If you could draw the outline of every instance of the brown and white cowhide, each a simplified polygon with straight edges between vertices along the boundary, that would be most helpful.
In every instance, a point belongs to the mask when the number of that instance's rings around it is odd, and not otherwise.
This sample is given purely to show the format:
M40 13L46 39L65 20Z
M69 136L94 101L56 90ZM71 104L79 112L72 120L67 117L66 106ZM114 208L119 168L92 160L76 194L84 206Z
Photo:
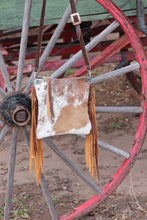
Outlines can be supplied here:
M50 92L51 102L53 113L50 118L48 118L47 111L47 83L48 79L37 79L35 84L35 88L38 101L38 114L37 131L36 129L37 135L37 140L42 138L56 135L67 134L89 134L91 129L91 123L89 119L88 110L89 87L89 83L87 82L85 78L77 78L69 79L65 79L51 79L50 86Z

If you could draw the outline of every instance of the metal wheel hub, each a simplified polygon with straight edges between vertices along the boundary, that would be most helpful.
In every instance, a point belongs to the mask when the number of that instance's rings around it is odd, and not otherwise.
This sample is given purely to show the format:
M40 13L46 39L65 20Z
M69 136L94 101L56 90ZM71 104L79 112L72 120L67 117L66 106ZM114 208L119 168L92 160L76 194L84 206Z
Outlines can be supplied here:
M31 99L25 95L21 93L16 93L18 94L12 94L5 98L0 107L0 110L1 118L5 123L10 125L13 126L17 125L18 126L23 126L29 123L31 116Z

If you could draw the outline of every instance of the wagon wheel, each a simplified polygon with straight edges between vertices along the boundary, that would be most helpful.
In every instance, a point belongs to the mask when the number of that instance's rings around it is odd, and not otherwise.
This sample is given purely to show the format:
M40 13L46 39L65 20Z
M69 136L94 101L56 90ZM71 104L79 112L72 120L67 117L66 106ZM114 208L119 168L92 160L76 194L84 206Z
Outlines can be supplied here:
M79 176L97 193L88 200L70 213L68 213L59 219L73 219L89 212L105 199L108 196L118 187L129 171L135 161L143 143L146 129L147 93L147 83L146 79L147 61L141 44L136 32L128 20L120 10L110 0L96 0L97 3L101 5L112 15L115 20L89 43L85 46L88 52L105 38L109 34L115 30L119 26L121 27L125 35L115 41L94 58L91 61L91 67L93 69L101 64L116 52L123 48L128 43L130 43L136 55L136 63L129 65L124 68L98 76L92 79L91 83L94 85L98 84L114 77L119 77L126 73L140 68L140 72L142 81L142 88L141 99L143 104L142 107L101 107L99 106L95 108L97 112L128 112L132 113L136 112L140 113L139 122L136 132L133 144L128 152L121 150L99 140L99 146L113 152L125 157L121 165L117 170L102 187L97 186L88 179L63 153L50 139L46 138L45 141L54 152ZM12 88L1 52L0 55L0 65L4 80L8 91L7 93L0 88L0 93L3 99L1 106L1 115L5 124L0 133L0 142L2 142L10 127L12 127L12 136L10 150L10 156L8 174L7 190L6 195L5 213L4 218L5 220L10 219L10 214L12 193L14 173L17 141L17 131L19 127L23 126L24 130L24 135L29 145L29 137L25 126L30 122L30 103L29 92L33 81L34 73L31 75L22 92L21 90L22 84L22 76L25 59L25 52L27 45L27 39L31 5L31 0L26 0L22 36L21 40L20 53L18 65L18 69L15 92L13 88ZM40 59L39 68L41 70L43 66L62 30L70 14L70 8L69 6L59 24L42 55ZM47 204L53 219L57 219L57 214L53 205L43 173L41 179L41 186L46 199ZM80 51L67 61L62 67L55 71L51 76L55 78L60 76L78 60L82 57L81 51ZM87 70L83 67L71 76L80 76L86 74ZM6 105L9 107L8 115L4 110Z

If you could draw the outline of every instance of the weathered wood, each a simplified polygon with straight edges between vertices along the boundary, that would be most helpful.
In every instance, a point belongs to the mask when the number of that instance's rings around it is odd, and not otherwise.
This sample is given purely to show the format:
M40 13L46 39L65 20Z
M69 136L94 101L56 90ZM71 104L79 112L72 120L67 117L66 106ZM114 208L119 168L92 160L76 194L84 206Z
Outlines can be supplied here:
M27 46L28 33L30 20L31 8L32 4L32 0L26 0L25 3L24 15L22 28L21 41L19 56L18 68L17 75L16 87L16 91L20 91L21 89L22 76L24 67L25 59L26 50Z
M17 28L22 26L23 17L24 5L24 1L17 0L13 0L9 1L1 0L0 13L0 30L8 29L13 28ZM77 10L82 16L82 21L96 20L101 19L108 17L108 13L100 6L93 0L94 1L88 0L80 0L78 6L77 5ZM62 16L64 12L65 8L67 8L69 2L66 0L62 0L62 5L60 0L56 0L52 1L47 1L47 4L45 18L45 24L53 24L58 23ZM136 15L136 1L120 0L114 0L114 1L118 6L120 8L124 11L127 16ZM38 26L39 24L39 20L41 12L41 7L42 1L38 0L33 0L31 18L31 26ZM147 1L143 0L145 9L145 13L147 13Z
M4 138L8 131L9 127L10 126L6 125L1 129L0 134L0 144L1 144Z
M94 78L91 80L91 84L96 84L112 78L117 77L121 75L125 74L132 71L136 69L139 69L140 68L140 64L136 62L134 63L129 65L125 67L121 68L120 69L109 72Z
M124 106L120 107L122 106L117 107L113 107L109 106L110 107L103 106L99 106L95 108L96 112L101 113L143 113L143 111L142 107L132 106Z
M27 145L29 151L30 148L30 136L27 130L27 129L26 125L24 128L23 126L23 132Z
M52 198L49 191L46 181L43 174L41 176L41 186L44 196L46 200L47 205L50 212L50 214L53 220L58 220L58 218L55 208L53 204Z
M89 180L87 176L82 172L81 171L78 167L76 167L74 163L59 149L49 138L44 138L45 141L52 150L60 157L67 166L81 178L86 184L90 186L90 188L94 190L97 194L100 194L102 192L100 188L95 184Z
M12 87L10 82L8 73L6 67L3 56L1 50L0 51L0 69L2 73L2 75L4 79L6 86L9 92L12 93ZM3 92L2 94L4 94Z
M110 151L122 156L126 158L129 158L130 156L131 155L127 152L113 146L99 140L98 142L99 146Z
M14 129L13 127L11 140L10 153L9 159L8 176L7 185L6 200L5 205L4 220L9 220L10 218L11 203L12 197L13 184L14 178L15 163L16 155L16 151L17 135L17 127L15 127Z

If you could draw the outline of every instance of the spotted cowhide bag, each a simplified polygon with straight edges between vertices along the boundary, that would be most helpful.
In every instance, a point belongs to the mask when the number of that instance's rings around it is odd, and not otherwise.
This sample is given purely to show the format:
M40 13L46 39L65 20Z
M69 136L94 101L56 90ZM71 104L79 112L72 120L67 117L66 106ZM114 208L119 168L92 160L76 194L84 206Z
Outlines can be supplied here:
M35 89L38 102L38 114L37 127L36 131L37 139L41 139L45 137L64 134L89 134L91 129L91 123L89 119L88 110L89 88L90 86L86 78L60 79L53 79L37 79L35 85Z
M86 163L92 176L94 175L98 175L97 160L98 152L98 148L97 139L98 141L97 127L95 109L95 96L94 91L86 78L80 78L50 79L41 79L37 78L34 82L34 87L32 91L32 119L31 124L30 147L30 172L31 170L31 161L33 158L33 161L37 183L38 185L40 182L40 177L42 172L43 156L43 149L41 139L47 137L58 135L69 134L86 134L85 149L85 153Z

